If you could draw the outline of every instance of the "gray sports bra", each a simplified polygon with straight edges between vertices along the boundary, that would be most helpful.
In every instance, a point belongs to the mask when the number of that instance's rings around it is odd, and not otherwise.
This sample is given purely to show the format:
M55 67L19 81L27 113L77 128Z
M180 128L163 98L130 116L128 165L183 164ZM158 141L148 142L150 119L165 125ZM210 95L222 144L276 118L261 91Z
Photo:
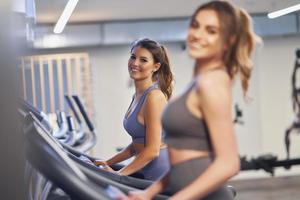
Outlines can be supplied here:
M193 81L184 93L179 97L175 100L170 102L166 107L163 113L162 118L162 126L166 133L166 143L171 147L182 149L188 149L208 151L212 151L212 147L211 142L206 124L204 120L196 117L187 109L186 103L187 97L190 91L194 88L196 81Z
M146 132L146 127L138 121L138 114L147 96L152 90L160 88L158 86L158 84L153 84L152 86L145 90L140 99L137 105L132 112L128 115L126 114L123 121L123 125L125 129L132 138L133 143L144 144L145 144ZM162 133L162 139L163 139L165 135L164 130ZM134 99L133 99L129 107L131 107L132 104Z

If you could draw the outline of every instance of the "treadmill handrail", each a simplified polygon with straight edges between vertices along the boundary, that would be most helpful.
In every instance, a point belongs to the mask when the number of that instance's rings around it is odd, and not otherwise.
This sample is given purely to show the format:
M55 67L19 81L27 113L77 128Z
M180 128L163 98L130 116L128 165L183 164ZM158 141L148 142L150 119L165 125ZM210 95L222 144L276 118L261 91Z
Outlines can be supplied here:
M94 131L94 127L87 114L86 110L85 110L81 101L77 95L72 95L72 96L80 111L90 131L92 132Z
M68 95L64 95L65 99L67 103L71 109L78 123L80 124L82 123L78 113L74 106L74 105L71 99Z
M35 107L25 100L21 98L18 98L19 106L20 104L20 109L24 110L27 113L31 112L32 113L33 113L35 117L39 120L48 131L52 131L52 128L49 122L47 115L43 112Z
M80 149L80 151L87 151L94 147L96 143L96 138L97 140L95 129L90 119L89 118L87 113L81 101L77 95L72 95L72 97L74 100L80 112L84 119L85 123L89 130L90 131L86 133L87 137L87 138L84 144L80 145L81 146L77 148Z
M124 184L124 177L128 181L129 181L131 177L127 176L121 176L101 169L87 163L79 159L75 156L71 154L69 154L69 156L77 165L83 172L85 175L96 183L100 184L102 183L106 183L113 186L118 188L122 191L126 193L130 191L138 190L140 189L144 189L152 184L151 181L146 181L147 183L144 188L137 188ZM159 194L154 197L154 200L165 200L169 198L170 197L163 194Z
M59 128L56 132L53 132L53 135L54 137L59 139L65 137L67 135L68 129L67 120L66 116L64 112L61 111L57 113L57 119L59 120L57 120Z

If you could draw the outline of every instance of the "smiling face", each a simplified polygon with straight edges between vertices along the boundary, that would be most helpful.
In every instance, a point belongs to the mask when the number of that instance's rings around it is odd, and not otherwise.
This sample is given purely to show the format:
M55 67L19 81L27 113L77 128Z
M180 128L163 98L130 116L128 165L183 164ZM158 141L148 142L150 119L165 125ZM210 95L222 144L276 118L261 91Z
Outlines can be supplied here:
M152 77L153 73L159 69L160 65L159 63L155 63L152 55L151 52L146 49L139 46L137 46L132 49L130 59L129 57L128 64L128 68L129 74L132 79L136 81L147 79L152 80Z
M221 31L221 27L219 18L216 12L213 10L206 9L208 10L202 10L198 12L192 20L188 32L187 43L189 55L193 58L200 61L202 60L217 59L222 59L223 53L224 55L225 47Z

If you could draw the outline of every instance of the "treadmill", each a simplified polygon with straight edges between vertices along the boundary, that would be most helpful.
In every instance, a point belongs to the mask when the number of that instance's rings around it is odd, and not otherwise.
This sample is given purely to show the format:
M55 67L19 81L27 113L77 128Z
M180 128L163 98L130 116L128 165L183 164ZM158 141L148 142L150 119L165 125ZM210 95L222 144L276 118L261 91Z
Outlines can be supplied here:
M88 199L95 200L101 199L106 200L116 199L115 195L119 194L122 195L122 192L114 188L116 192L110 193L109 191L111 186L103 182L96 184L89 179L87 177L74 163L50 136L44 133L46 130L38 120L31 114L26 116L24 128L23 129L25 137L24 145L26 158L32 165L36 169L52 182L64 191L73 199L84 200Z
M138 173L134 173L133 175L127 176L121 176L104 170L93 164L90 164L80 158L84 158L83 157L88 159L92 162L98 158L93 157L86 154L72 147L62 143L60 143L53 137L51 133L47 127L44 127L45 131L44 132L49 135L49 137L53 139L57 144L61 146L70 158L78 164L84 171L89 172L93 171L95 173L101 176L103 176L113 181L115 181L124 185L139 189L144 189L151 185L154 182L149 180L138 178L142 176ZM27 102L24 103L27 106L26 109L27 112L31 112L30 109L31 109L35 112L31 113L34 115L34 119L40 126L44 125L43 121L39 121L44 118L38 114L41 112ZM117 164L112 166L113 169L120 169L123 165ZM87 115L85 115L89 125L94 130L93 126ZM162 194L168 195L170 195L169 194L168 190Z
M68 174L64 176L60 175L59 176L55 175L56 179L51 176L51 172L59 169L62 166L56 162L57 158L46 158L52 155L47 155L49 148L60 150L61 156L60 160L67 160L73 164L89 181L101 187L105 188L105 190L113 191L111 195L122 194L119 191L126 193L130 191L137 190L137 188L142 189L147 187L153 183L151 181L139 179L127 176L122 176L103 170L92 164L90 164L82 160L68 151L48 132L34 115L30 113L30 115L26 117L26 124L31 124L25 131L27 136L29 132L39 133L40 137L44 137L48 139L42 144L38 144L42 149L37 149L33 150L32 149L33 153L28 153L29 159L33 166L37 168L46 177L52 182L56 185L64 190L68 194L70 194L70 189L66 185L67 184L71 184L70 181L65 181L65 186L60 183L56 183L61 179L67 179L74 175ZM169 198L169 196L159 194L153 199L159 200L163 200ZM36 157L42 159L46 159L49 163L45 161L36 159L31 160ZM36 141L30 138L25 141ZM32 148L37 145L26 145ZM39 151L44 151L44 153L39 153ZM59 168L54 170L50 168ZM131 186L139 186L136 188ZM72 189L71 194L74 192ZM34 155L32 159L32 155ZM124 184L128 183L128 185Z

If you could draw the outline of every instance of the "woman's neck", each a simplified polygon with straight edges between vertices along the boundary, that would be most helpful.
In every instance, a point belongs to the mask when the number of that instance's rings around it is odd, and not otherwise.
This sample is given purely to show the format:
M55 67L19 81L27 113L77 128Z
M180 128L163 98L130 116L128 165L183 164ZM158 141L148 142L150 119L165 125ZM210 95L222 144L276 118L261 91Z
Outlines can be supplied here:
M153 85L153 81L151 80L145 80L141 81L136 81L134 82L135 88L135 93L136 97L138 97L142 95L146 89L147 89L151 86Z
M211 60L207 61L203 60L198 60L195 65L194 76L196 76L198 75L206 72L209 71L221 68L225 68L225 65L223 61L221 60Z

